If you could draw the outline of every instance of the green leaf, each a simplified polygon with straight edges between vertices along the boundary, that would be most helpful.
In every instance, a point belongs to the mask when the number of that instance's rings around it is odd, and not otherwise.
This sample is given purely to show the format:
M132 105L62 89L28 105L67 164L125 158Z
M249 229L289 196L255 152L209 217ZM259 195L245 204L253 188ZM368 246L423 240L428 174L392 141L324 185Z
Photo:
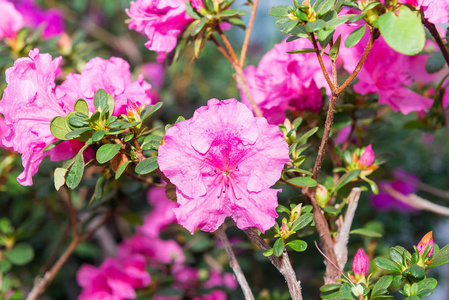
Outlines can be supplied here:
M81 151L80 150L76 156L74 163L71 168L67 176L66 181L66 185L71 189L73 189L77 187L81 181L82 177L83 177L84 167L84 163L83 152Z
M157 169L158 168L157 157L149 157L151 158L146 158L146 159L138 163L135 169L135 172L138 174L147 174Z
M31 261L34 257L34 251L32 247L28 244L26 243L18 243L10 250L5 251L5 255L9 262L10 262L15 265L19 265L20 266L25 265Z
M419 290L429 289L431 290L435 289L438 283L436 279L432 278L427 278L423 280L414 284L418 285Z
M323 15L325 14L334 8L335 0L325 0L317 7L316 12L319 15Z
M297 231L303 228L313 221L313 214L309 213L306 213L302 215L292 224L291 231Z
M194 21L197 23L195 27L193 29L191 33L192 36L195 36L203 29L207 22L207 17L206 19L205 17L198 21Z
M331 20L326 22L325 29L328 30L334 29L339 25L340 25L346 22L352 18L359 15L353 14L348 14Z
M287 34L291 33L294 28L299 24L299 20L297 19L291 21L285 24L287 25L285 26L281 29L281 31L283 34Z
M107 144L103 145L98 149L96 153L96 157L97 161L101 164L108 162L110 160L118 153L122 146L122 144Z
M284 240L281 238L278 238L274 244L273 248L273 252L275 256L279 257L283 254L284 248L285 247Z
M89 115L89 112L87 102L83 99L79 99L75 102L74 109L77 113L78 112L82 113L86 115Z
M132 161L127 161L123 163L122 163L119 168L118 168L116 173L115 175L115 179L118 180L126 169L129 164Z
M141 113L140 117L142 122L148 118L158 110L162 107L163 103L161 102L159 102L154 105L151 105L144 108Z
M295 50L289 51L286 52L289 54L293 54L310 53L314 53L317 51L313 48L306 48L302 49Z
M341 41L341 35L339 35L337 39L329 51L329 56L334 62L337 58L339 53Z
M308 245L307 244L305 241L301 240L295 240L288 243L287 242L287 246L288 246L294 250L294 251L298 252L302 252L306 250Z
M439 51L430 55L427 59L425 66L426 71L431 74L435 73L441 70L445 65L445 61L441 51Z
M357 234L366 236L370 237L379 238L383 236L378 232L365 228L358 228L360 229L355 229L351 231L350 230L350 234Z
M228 9L224 10L220 13L215 16L218 17L229 17L239 15L244 15L248 14L248 12L243 10L235 9Z
M347 184L351 182L351 181L359 176L361 172L359 169L354 169L356 170L352 170L342 176L337 183L335 188L334 191L335 192Z
M123 129L128 129L128 128L137 126L138 125L142 123L140 122L133 122L131 123L127 123L121 126L120 128Z
M398 10L398 15L394 12L388 12L380 16L378 20L379 28L382 35L388 45L398 52L408 55L415 55L423 50L425 43L425 33L419 12L414 12L404 5Z
M276 209L277 212L280 213L285 213L289 214L292 212L289 209L282 205L278 205L278 207Z
M50 123L50 130L53 136L58 139L61 140L67 140L66 136L71 130L68 126L66 119L60 116L56 116L58 117L53 118L51 122Z
M104 136L105 134L105 131L103 130L98 130L100 131L96 131L92 136L93 143L94 142L100 141Z
M48 145L43 149L43 153L44 153L54 148L58 145L62 143L63 142L64 142L63 140L60 140L56 141Z
M246 28L246 26L244 22L239 18L230 18L226 20L226 22L239 27L243 29L244 31Z
M106 107L108 102L107 95L106 91L103 89L98 89L94 96L94 104L97 111L104 111Z
M96 183L94 193L89 203L89 207L90 206L96 201L98 201L102 198L103 194L105 177L109 174L106 172L99 177Z
M428 268L431 268L443 265L447 263L449 263L449 245L446 245L435 254L432 257L432 261Z
M270 8L269 13L271 16L278 17L287 17L291 8L290 6L284 5L279 5Z
M89 127L85 127L83 128L79 128L69 132L69 133L66 134L65 138L70 140L71 139L77 138L79 137L84 133L90 130L92 130L93 129Z
M420 280L424 278L425 274L425 269L420 266L416 265L412 265L410 268L410 272L411 276L412 276L416 279L420 281Z
M341 213L341 209L340 208L336 208L332 206L327 206L322 209L327 213L334 215L337 215Z
M56 190L59 191L59 190L65 183L65 176L68 171L66 168L56 168L54 172L54 185Z
M328 292L332 291L339 290L341 286L341 284L329 284L322 286L320 289L321 292Z
M301 187L315 187L317 184L317 182L313 179L310 177L297 177L287 180L287 182L296 186Z
M326 23L324 20L318 19L316 21L312 22L308 22L306 25L306 31L310 33L316 31L317 31L324 28L326 24Z
M375 258L374 261L375 265L380 268L383 269L390 271L399 272L401 271L401 269L398 264L397 264L389 259L381 257L377 258Z
M366 27L368 26L364 25L355 30L346 38L345 43L345 47L349 48L354 46L359 43L363 36L364 36L366 29Z
M115 100L113 96L108 94L107 95L107 103L109 114L109 116L110 118L114 110L115 106Z
M385 294L388 292L387 290L393 280L393 276L391 275L387 275L382 277L381 277L374 286L372 290L372 296L376 296L380 295Z
M265 257L269 257L269 256L273 255L274 251L273 248L272 248L265 250L263 253L263 254Z
M319 127L316 127L312 128L312 129L308 131L300 137L297 141L298 143L303 142L301 143L306 143L308 138L310 137L318 131Z

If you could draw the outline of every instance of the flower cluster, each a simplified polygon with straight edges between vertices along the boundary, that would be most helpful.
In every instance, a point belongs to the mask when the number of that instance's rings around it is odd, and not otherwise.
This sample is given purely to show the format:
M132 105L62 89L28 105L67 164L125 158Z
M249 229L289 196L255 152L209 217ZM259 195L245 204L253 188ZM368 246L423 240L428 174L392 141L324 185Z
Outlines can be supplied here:
M291 42L283 41L265 54L257 67L253 66L249 66L245 69L245 73L250 91L255 101L268 121L273 124L279 124L284 122L286 109L301 112L316 112L320 111L322 104L322 97L320 88L328 88L327 84L315 54L314 53L296 54L288 54L287 51L312 47L309 41L305 39L299 39ZM241 90L242 101L250 107L250 104L244 92ZM325 65L329 69L331 64Z
M60 71L61 57L54 59L48 54L40 54L38 49L30 50L29 57L18 58L13 66L6 71L6 80L8 84L0 104L0 111L4 116L8 129L2 140L3 146L11 148L22 155L23 173L19 175L18 180L22 185L32 185L32 176L37 172L40 162L47 153L53 161L70 158L82 147L82 143L74 140L64 142L44 154L43 149L48 145L56 140L50 130L50 121L57 116L64 116L74 109L74 104L79 98L87 99L90 110L93 111L93 96L98 89L104 89L116 99L114 115L125 113L128 99L132 100L136 105L152 104L152 100L146 92L152 87L142 79L132 82L129 66L123 59L114 57L109 60L94 58L86 64L82 74L68 74L66 80L61 85L56 86L55 81Z
M98 267L84 264L77 273L77 280L82 289L79 300L98 299L114 299L119 300L136 298L136 290L147 287L151 283L154 288L152 299L161 300L174 300L181 299L184 293L189 299L203 300L212 299L219 300L226 299L226 292L221 288L235 289L237 284L231 274L227 273L222 274L211 269L209 277L206 281L201 280L199 270L185 264L185 257L181 246L174 240L164 240L160 238L162 230L175 221L175 216L172 210L177 204L167 199L162 188L154 188L149 190L147 199L153 207L152 211L144 217L144 224L137 228L137 233L123 242L119 245L116 257L108 258ZM173 296L166 296L157 292L162 288L163 283L158 281L158 276L167 277L170 273L174 277L170 288L179 291L179 295ZM201 288L211 290L202 295L197 292ZM149 267L153 270L158 270L153 277L148 272Z
M18 31L24 27L32 28L43 27L42 34L44 38L50 38L64 32L64 23L63 14L60 10L55 8L47 10L44 10L36 4L34 0L0 0L0 6L2 9L0 12L0 39L7 38L14 39Z
M240 229L256 227L263 231L273 227L276 216L277 196L279 190L269 189L280 177L284 164L289 162L288 147L278 127L267 123L265 118L255 118L250 110L243 104L234 99L224 100L210 99L207 106L197 109L192 119L179 122L167 131L164 144L159 147L158 162L161 170L176 187L179 206L175 211L178 222L192 233L198 228L207 231L214 231L222 224L227 216L232 217Z

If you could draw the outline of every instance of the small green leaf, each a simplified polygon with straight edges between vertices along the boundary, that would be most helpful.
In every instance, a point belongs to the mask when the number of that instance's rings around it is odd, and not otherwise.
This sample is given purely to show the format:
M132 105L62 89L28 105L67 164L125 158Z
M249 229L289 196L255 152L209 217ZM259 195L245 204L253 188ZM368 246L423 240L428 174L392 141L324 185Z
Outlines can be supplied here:
M360 27L355 30L346 38L345 43L345 47L349 48L354 46L359 43L363 36L364 36L366 29L367 26L365 25Z
M325 14L334 8L335 0L325 0L317 7L316 12L319 15L323 15Z
M393 276L391 275L387 275L382 277L381 277L374 286L372 292L372 296L376 296L380 295L385 294L388 288L392 282L393 280Z
M284 5L279 5L270 8L269 13L271 16L278 17L287 17L291 8L290 6Z
M81 181L82 177L83 177L84 167L84 163L83 152L81 151L80 150L76 156L75 161L70 170L67 176L66 181L66 185L71 189L73 189L77 187Z
M341 35L339 35L337 39L329 51L329 56L334 62L337 58L339 53L341 41Z
M67 169L63 168L56 168L54 172L54 185L56 190L59 191L59 190L65 183L65 176L68 171Z
M326 23L324 20L318 19L316 21L312 22L308 22L306 25L306 31L310 33L316 31L317 31L324 28L326 24Z
M318 131L319 127L315 127L305 133L300 137L299 138L296 142L301 143L299 142L306 143L308 138L310 137Z
M83 128L79 128L69 132L69 133L66 134L65 138L70 140L71 139L78 138L84 133L90 130L92 130L93 129L89 127L85 127Z
M339 290L341 286L341 284L329 284L322 286L320 289L321 292L328 292L332 291Z
M89 115L89 112L87 102L83 99L79 99L75 102L74 109L77 113L78 112L82 113L86 115Z
M425 274L425 269L420 266L416 265L412 265L410 268L410 272L411 276L412 276L418 281L419 281L424 278Z
M118 168L116 173L115 175L115 179L118 180L126 169L129 164L132 161L127 161L123 163L122 163L119 168Z
M299 22L298 18L287 23L281 30L281 31L283 34L287 34L291 33L294 28L299 24Z
M272 248L265 250L263 253L263 254L265 257L269 257L269 256L273 255L274 251L273 248Z
M278 238L274 244L273 248L273 252L275 256L279 257L283 254L284 248L285 247L284 240L281 238Z
M309 213L306 213L302 215L292 224L291 231L297 231L303 228L313 221L313 214Z
M103 173L98 179L96 183L94 193L89 203L89 207L90 206L96 201L99 201L102 197L103 196L104 184L105 179L108 174L109 173Z
M426 38L425 37L425 32L421 20L421 16L419 12L415 12L406 6L402 5L398 12L391 12L391 11L381 15L378 20L379 28L382 36L390 47L399 52L408 55L415 55L422 51L424 47Z
M97 161L101 164L108 162L110 160L118 153L122 146L122 144L107 144L103 145L98 149L96 153L96 157Z
M10 262L15 265L19 265L20 266L25 265L31 261L34 257L34 251L32 247L28 244L24 243L19 243L14 246L11 250L6 250L5 255L9 262Z
M62 143L63 142L64 142L63 140L60 140L56 141L48 145L43 149L43 153L44 153L54 148L58 145Z
M355 229L351 231L350 230L350 234L357 234L366 236L370 237L379 238L383 236L378 232L365 228L358 228L360 229Z
M246 29L246 25L245 24L240 18L230 18L226 20L226 22L241 28L244 30Z
M53 136L60 140L67 140L66 135L71 131L67 124L66 119L60 116L56 116L58 117L53 118L51 122L50 123L50 130Z
M401 269L398 264L397 264L389 259L381 257L374 259L374 263L375 263L377 267L390 271L399 272L401 271Z
M104 136L105 134L105 131L103 130L98 130L100 131L96 131L92 136L93 143L94 142L100 141Z
M326 24L325 29L328 30L335 29L337 26L342 24L346 22L352 18L359 15L353 14L348 14L331 20L326 22Z
M428 268L431 268L443 265L447 263L449 263L449 245L446 245L435 254L432 257L432 261Z
M153 114L162 107L163 103L161 102L159 102L153 105L148 106L143 109L140 116L142 122L145 120Z
M345 174L340 178L335 187L334 192L338 191L338 190L355 179L360 175L361 171L358 169L354 169Z
M341 209L339 208L338 208L331 206L326 206L322 209L327 213L328 213L332 215L337 215L341 213Z
M138 174L147 174L157 169L158 168L157 157L149 157L151 158L146 158L146 159L138 163L135 169L135 172Z
M305 241L301 240L295 240L288 243L287 242L287 246L288 246L294 250L294 251L298 252L302 252L306 250L308 245L307 244Z
M287 180L287 182L293 185L300 187L315 187L317 184L317 182L313 179L310 177L297 177Z
M292 212L289 209L282 205L278 205L278 207L276 209L277 212L280 213L285 213L289 214Z
M103 89L98 89L94 96L94 104L97 111L104 111L106 107L108 102L107 95L106 91Z
M207 22L207 18L205 17L197 21L194 21L197 23L195 27L193 29L191 33L192 36L195 36L203 29Z

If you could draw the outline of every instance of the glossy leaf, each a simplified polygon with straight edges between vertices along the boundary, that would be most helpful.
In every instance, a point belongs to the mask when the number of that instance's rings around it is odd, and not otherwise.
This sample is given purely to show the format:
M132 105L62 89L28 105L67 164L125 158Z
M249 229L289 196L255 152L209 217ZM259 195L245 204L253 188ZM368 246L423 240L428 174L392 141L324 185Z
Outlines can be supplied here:
M122 146L122 144L107 144L103 145L98 149L96 153L96 157L97 161L101 164L105 163L112 159L119 151Z
M138 163L135 169L135 172L138 174L147 174L157 169L158 168L157 157L149 157L151 158L146 158L146 159Z

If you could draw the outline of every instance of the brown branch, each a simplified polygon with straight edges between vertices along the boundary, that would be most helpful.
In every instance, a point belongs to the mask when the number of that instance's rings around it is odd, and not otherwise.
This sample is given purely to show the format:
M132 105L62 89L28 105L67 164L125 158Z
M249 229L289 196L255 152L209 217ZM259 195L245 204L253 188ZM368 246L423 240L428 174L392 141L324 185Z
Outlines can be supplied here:
M296 275L290 262L290 260L286 250L284 250L282 257L277 257L273 255L269 256L268 258L284 277L287 283L292 300L303 300L302 295L300 281L297 280ZM250 228L250 229L243 230L249 238L263 251L270 249L270 246L259 236L257 232Z
M357 208L361 192L361 188L353 188L349 197L349 201L343 223L339 231L337 241L334 245L334 251L336 255L338 265L341 270L343 270L345 265L347 261L348 253L347 246L349 239L349 235L355 212Z
M315 37L313 33L311 34L310 34L313 45L314 46L317 57L322 71L329 86L332 91L333 93L335 89L335 88L332 82L326 69L323 61L321 52L318 46L318 44Z
M361 69L368 55L372 48L375 41L379 36L379 34L378 29L374 28L370 28L370 40L369 40L360 60L354 70L351 74L340 87L336 89L336 93L339 94L345 90L352 82L357 76Z
M45 272L44 276L42 278L38 277L35 279L33 288L27 296L25 300L37 300L40 295L44 293L55 277L74 251L79 244L82 243L88 239L112 217L114 211L110 211L103 220L103 221L98 224L91 230L82 236L75 235L67 248L64 252L59 258L49 271Z
M390 187L386 187L385 191L396 199L402 202L419 210L424 210L435 213L440 215L449 216L449 208L447 207L436 204L420 197L415 194L405 195L401 193Z
M232 46L226 36L223 32L219 26L217 26L216 29L223 41L235 65L239 65L239 61L234 51Z
M215 44L217 48L223 55L233 66L234 62L231 57L226 51L223 47L213 35L211 35L209 39Z
M246 53L248 48L249 40L254 23L258 6L258 4L259 0L254 0L252 5L251 16L249 22L248 27L246 30L244 41L241 52L239 65L243 68L245 60L246 56Z
M429 30L431 34L438 46L445 60L447 65L449 66L449 54L447 49L435 25L427 20L428 19L423 18L422 20L425 27Z
M229 241L224 228L222 224L216 232L218 238L220 238L228 256L230 266L233 270L237 280L242 290L246 300L254 300L254 297L247 281L232 249L232 247Z

